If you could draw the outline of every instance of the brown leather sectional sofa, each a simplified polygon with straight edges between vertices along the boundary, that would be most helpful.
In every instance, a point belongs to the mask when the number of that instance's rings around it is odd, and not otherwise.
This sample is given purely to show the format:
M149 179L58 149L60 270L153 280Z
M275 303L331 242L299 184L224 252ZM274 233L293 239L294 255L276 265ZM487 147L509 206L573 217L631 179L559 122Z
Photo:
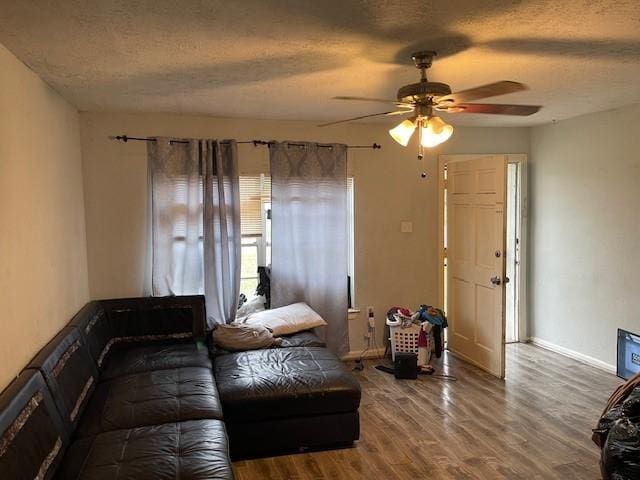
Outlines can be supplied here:
M0 395L0 478L4 479L176 479L233 479L230 458L260 455L309 447L351 443L359 437L358 410L361 392L357 381L339 360L309 331L284 340L284 348L234 353L214 352L208 343L203 296L144 298L94 301L85 306Z

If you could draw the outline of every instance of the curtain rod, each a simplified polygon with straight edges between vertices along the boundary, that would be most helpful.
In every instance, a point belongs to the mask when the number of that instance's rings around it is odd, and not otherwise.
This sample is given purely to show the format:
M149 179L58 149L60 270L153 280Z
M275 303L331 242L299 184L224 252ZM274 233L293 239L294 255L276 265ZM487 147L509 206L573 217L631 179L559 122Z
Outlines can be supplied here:
M110 136L108 138L126 143L129 141L143 141L152 142L157 140L155 138L145 137L133 137L122 134L124 135ZM272 142L261 140L250 140L248 141L237 141L236 144L253 144L254 146L263 145L269 146L275 144ZM361 148L382 149L381 144L374 143L371 145L347 145L348 148ZM189 141L183 140L170 140L169 143L172 144L176 143L185 144L189 143ZM288 143L288 145L295 146L305 146L304 144L298 143ZM318 144L319 147L333 147L329 144Z

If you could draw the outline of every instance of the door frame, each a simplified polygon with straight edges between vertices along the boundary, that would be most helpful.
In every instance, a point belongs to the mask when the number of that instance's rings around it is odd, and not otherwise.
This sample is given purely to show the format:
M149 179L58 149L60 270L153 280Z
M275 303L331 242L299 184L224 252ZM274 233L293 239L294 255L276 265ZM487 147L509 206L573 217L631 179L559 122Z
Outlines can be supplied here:
M528 233L528 197L527 154L443 154L438 156L438 299L446 313L447 306L444 302L445 279L444 264L445 260L444 231L445 205L444 201L445 183L444 173L446 164L453 162L469 160L482 156L497 155L505 155L507 163L516 163L520 164L519 173L520 188L518 192L521 207L520 216L520 261L519 270L520 276L518 294L519 301L518 308L518 333L519 342L526 342L529 338L527 311L527 296L528 276L527 271L528 257L527 253Z

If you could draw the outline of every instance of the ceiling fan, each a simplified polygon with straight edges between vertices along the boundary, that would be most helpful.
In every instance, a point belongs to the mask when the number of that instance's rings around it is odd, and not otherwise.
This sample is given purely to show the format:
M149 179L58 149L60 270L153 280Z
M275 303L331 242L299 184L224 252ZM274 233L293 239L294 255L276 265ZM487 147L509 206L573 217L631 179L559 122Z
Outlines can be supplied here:
M531 115L539 111L542 106L502 104L468 103L481 99L529 89L526 85L512 81L501 81L453 93L447 84L428 81L426 71L431 65L436 52L432 51L420 51L412 55L416 68L420 69L421 77L420 82L402 86L397 92L397 100L344 96L333 97L339 100L350 100L389 103L395 105L396 109L388 111L331 122L319 125L321 127L379 116L413 115L389 131L392 138L403 146L407 145L417 127L419 136L419 159L423 158L423 147L433 147L447 140L453 134L453 127L434 114L434 110L450 113L474 113L526 116Z

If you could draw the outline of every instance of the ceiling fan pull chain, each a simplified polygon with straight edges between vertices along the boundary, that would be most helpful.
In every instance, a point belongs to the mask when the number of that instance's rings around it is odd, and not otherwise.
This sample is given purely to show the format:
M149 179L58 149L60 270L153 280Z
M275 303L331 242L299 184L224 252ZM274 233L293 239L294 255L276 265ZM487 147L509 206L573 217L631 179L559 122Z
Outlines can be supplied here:
M418 153L417 157L420 162L423 159L424 155L424 148L422 144L422 137L423 133L422 130L423 124L423 120L421 119L419 120L418 121Z

